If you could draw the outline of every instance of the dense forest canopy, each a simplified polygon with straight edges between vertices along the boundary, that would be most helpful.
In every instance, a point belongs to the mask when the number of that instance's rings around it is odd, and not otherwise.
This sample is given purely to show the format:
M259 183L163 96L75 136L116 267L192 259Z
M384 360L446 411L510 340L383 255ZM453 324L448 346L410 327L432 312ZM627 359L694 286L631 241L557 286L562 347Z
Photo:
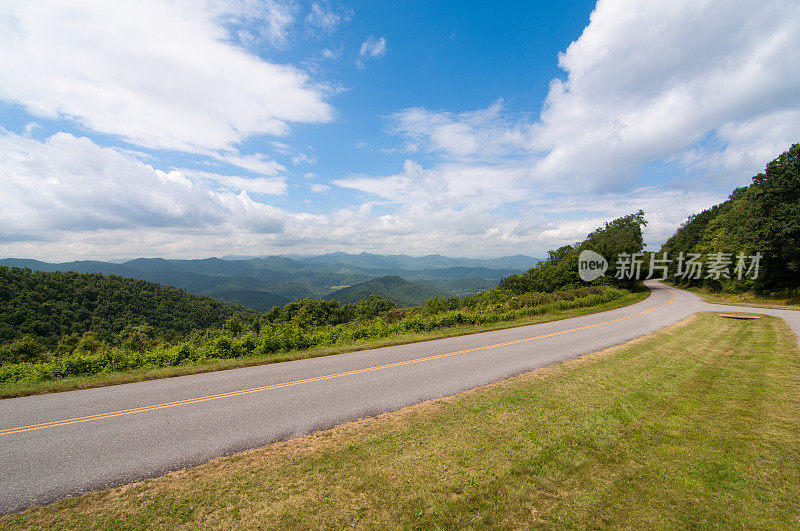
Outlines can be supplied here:
M678 263L673 263L670 270L672 279L682 285L704 286L713 289L725 289L737 291L751 289L761 292L780 292L800 288L800 144L794 144L790 149L769 163L763 172L755 176L749 186L735 189L726 201L689 218L664 245L661 252L666 252L674 261L679 255L687 256L692 253L701 255L700 262L708 266L709 255L723 253L724 258L731 261L729 273L718 278L705 272L698 278L678 276ZM738 256L750 257L761 254L758 275L738 275L734 273ZM751 260L746 263L749 269Z
M141 327L166 338L181 338L193 330L221 326L234 315L252 319L256 313L246 308L187 293L180 289L145 281L110 275L51 272L33 272L27 269L0 267L0 344L28 336L45 345L54 346L62 336L90 332L103 341L115 342L126 329Z

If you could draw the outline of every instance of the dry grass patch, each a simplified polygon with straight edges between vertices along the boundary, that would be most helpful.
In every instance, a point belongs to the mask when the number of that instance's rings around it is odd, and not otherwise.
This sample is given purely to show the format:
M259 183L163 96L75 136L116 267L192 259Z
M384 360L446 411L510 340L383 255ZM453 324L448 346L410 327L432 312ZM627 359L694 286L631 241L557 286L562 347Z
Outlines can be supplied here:
M0 519L4 527L142 527L337 528L351 526L367 528L590 527L800 527L800 361L795 338L782 320L766 317L754 321L725 319L708 312L631 343L460 394L243 453L151 480L66 500Z
M781 297L770 297L759 295L753 292L734 293L714 292L704 288L681 287L682 288L700 295L706 302L719 304L783 309L800 310L800 300L796 297L791 298Z

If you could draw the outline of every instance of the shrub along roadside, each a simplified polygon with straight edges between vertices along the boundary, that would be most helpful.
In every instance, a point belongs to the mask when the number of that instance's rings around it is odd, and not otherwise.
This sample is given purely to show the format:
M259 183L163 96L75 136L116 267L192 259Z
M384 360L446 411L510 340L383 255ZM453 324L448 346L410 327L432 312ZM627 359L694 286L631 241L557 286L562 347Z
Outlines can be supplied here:
M263 318L248 331L232 322L219 330L208 330L185 342L173 346L161 345L140 352L123 346L105 347L94 352L79 352L53 357L47 361L10 363L0 366L0 384L47 382L64 378L116 373L138 369L154 369L194 364L202 364L220 360L296 352L319 346L357 346L359 342L462 326L489 325L520 320L529 317L578 308L589 308L622 299L631 292L614 288L588 287L579 289L547 294L528 293L516 296L494 290L481 295L455 299L432 299L426 306L401 310L389 310L380 316L368 320L316 326L307 318L275 322Z

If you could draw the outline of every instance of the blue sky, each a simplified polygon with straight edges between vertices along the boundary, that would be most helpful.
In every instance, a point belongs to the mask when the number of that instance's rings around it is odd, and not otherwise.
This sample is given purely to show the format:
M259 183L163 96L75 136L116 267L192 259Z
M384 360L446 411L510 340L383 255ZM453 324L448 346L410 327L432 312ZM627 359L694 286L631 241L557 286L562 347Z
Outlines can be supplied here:
M800 9L795 1L638 3L615 0L599 2L298 2L291 0L148 0L141 2L6 2L0 9L0 70L0 255L59 260L148 256L190 257L343 251L488 257L519 253L541 256L550 248L579 240L601 222L642 208L647 212L647 244L656 248L687 216L722 200L800 137Z

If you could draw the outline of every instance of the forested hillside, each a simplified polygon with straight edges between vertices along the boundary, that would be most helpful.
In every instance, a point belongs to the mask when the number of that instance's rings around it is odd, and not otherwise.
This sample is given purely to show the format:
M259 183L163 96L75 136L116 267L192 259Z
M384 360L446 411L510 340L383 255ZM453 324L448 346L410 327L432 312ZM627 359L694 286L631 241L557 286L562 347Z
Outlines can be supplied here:
M710 254L725 253L724 259L731 261L728 276L701 274L699 279L677 275L677 264L673 263L671 269L672 279L683 285L705 286L714 289L744 290L751 289L761 292L776 292L796 290L800 285L800 144L795 144L790 149L768 164L764 172L756 175L750 185L734 190L728 200L689 218L665 244L661 250L674 260L681 254L697 253L701 255L700 262L707 266ZM734 272L740 254L746 257L755 256L756 252L761 254L758 276L753 280L755 271ZM748 258L745 263L749 270L752 260Z
M282 306L290 302L293 298L285 297L268 292L256 290L238 289L219 289L206 292L207 296L215 299L240 305L259 312L265 312L275 306Z
M523 293L532 291L541 292L552 292L567 289L572 289L588 285L579 278L578 265L578 258L582 250L592 250L609 259L609 268L606 275L593 281L592 285L612 284L624 288L633 288L637 283L636 279L617 279L614 257L621 253L641 253L644 246L642 229L647 223L644 217L644 212L640 211L608 222L591 233L582 242L549 251L548 258L522 274L509 276L500 282L499 287L516 293Z
M395 302L399 308L423 305L429 298L446 296L444 292L435 288L408 281L396 276L386 276L335 291L326 297L327 300L335 300L343 304L349 304L366 298L372 294L380 295Z
M207 297L192 295L180 289L139 280L110 275L31 271L27 269L0 267L0 344L28 336L46 345L54 346L62 336L92 332L101 340L112 341L124 330L141 327L169 338L183 337L193 330L221 326L234 315L254 316L255 312L242 307L216 301Z

